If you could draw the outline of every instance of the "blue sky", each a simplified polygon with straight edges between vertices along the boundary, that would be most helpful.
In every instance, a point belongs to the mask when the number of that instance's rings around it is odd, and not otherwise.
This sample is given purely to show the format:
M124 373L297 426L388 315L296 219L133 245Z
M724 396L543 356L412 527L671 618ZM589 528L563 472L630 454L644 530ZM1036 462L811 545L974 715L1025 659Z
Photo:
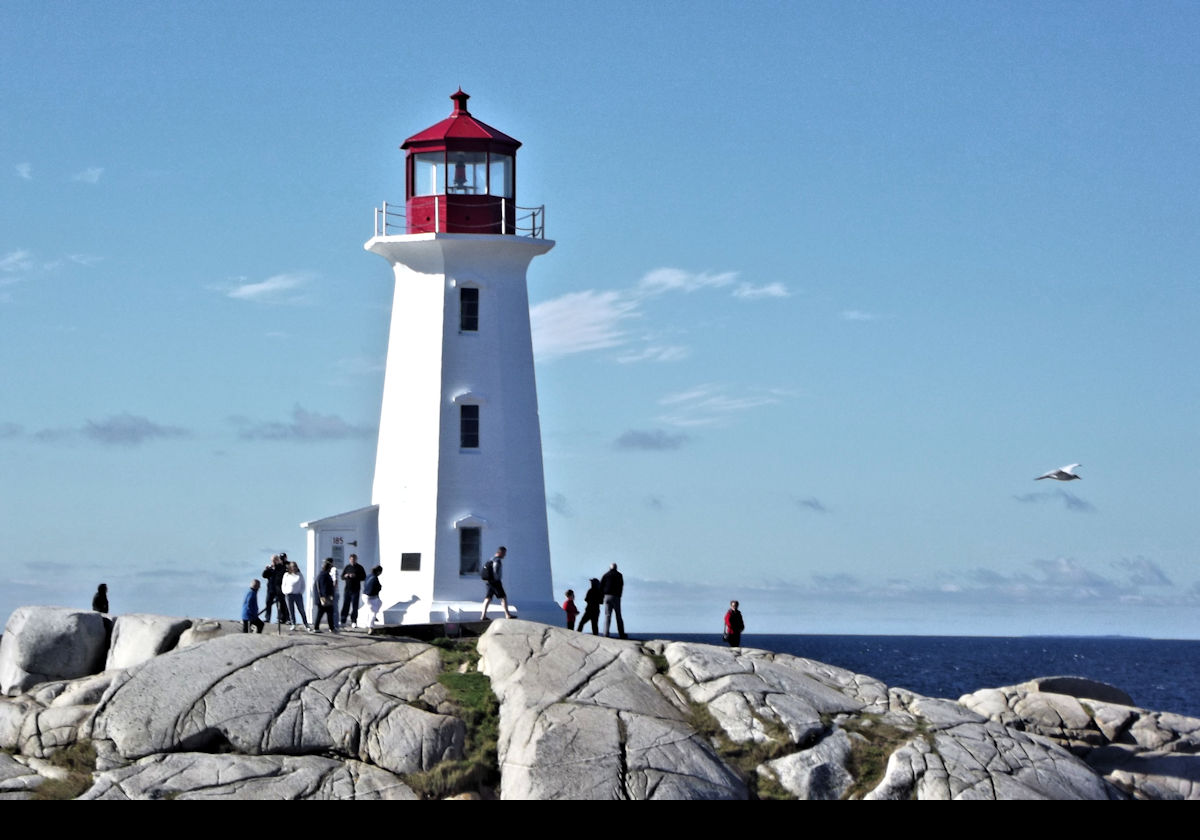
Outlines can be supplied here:
M270 552L304 555L299 522L368 504L392 291L388 263L364 251L374 205L404 198L400 141L451 113L449 95L461 84L477 117L520 139L518 203L544 204L554 251L534 263L530 281L556 588L577 587L616 561L630 580L626 608L631 630L716 631L728 599L740 598L750 633L1118 633L1200 638L1198 312L1200 308L1200 7L1190 3L516 3L508 4L296 3L7 3L0 7L0 426L0 614L22 603L86 604L99 580L107 580L114 610L229 616ZM1083 481L1047 486L1033 476L1076 461Z

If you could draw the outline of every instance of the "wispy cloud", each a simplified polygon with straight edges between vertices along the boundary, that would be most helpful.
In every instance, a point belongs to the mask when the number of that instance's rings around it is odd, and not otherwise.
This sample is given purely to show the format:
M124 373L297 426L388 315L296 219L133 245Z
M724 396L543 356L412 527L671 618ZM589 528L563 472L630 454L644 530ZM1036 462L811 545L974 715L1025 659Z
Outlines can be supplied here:
M89 167L71 176L73 181L81 182L91 184L95 184L99 182L104 172L104 167Z
M656 429L652 430L628 430L614 441L615 448L626 450L657 451L675 450L682 447L688 440L688 435L681 433Z
M313 274L306 272L291 272L277 274L257 282L247 282L243 277L232 286L218 287L230 298L266 304L303 304L311 302L311 298L306 289L313 279Z
M19 424L8 422L0 422L0 439L6 439L20 437L23 433L23 427Z
M690 355L690 350L687 346L675 345L650 345L641 349L628 352L617 357L618 362L624 364L646 361L663 362L671 362L683 360Z
M776 282L757 286L745 282L739 284L733 292L733 297L750 300L764 298L780 298L789 297L790 293L782 283Z
M377 431L372 427L354 425L335 415L324 415L303 409L299 404L293 409L291 422L256 422L240 416L229 417L230 422L239 427L239 437L248 440L260 440L314 442L369 437Z
M819 513L828 513L829 511L822 502L813 496L808 498L796 500L796 504L800 507L806 509Z
M729 386L716 384L705 384L670 394L659 399L658 404L668 411L657 419L669 425L685 427L719 424L727 420L732 415L752 409L781 402L784 393L781 389L741 388L736 391Z
M624 327L629 319L639 317L637 300L624 297L621 292L588 290L569 294L532 306L530 312L533 346L536 357L544 361L567 355L616 347L629 339Z
M626 350L616 360L623 363L646 361L676 361L689 355L688 347L676 344L665 345L653 336L635 336L629 328L636 319L645 317L650 303L661 296L673 293L689 294L702 290L725 289L735 285L738 272L690 272L675 268L658 268L647 273L632 287L616 290L588 290L571 293L531 306L531 321L535 354L540 361L548 361L562 356L622 347ZM747 300L789 296L786 287L779 282L758 286L742 282L730 292L734 297Z
M0 257L0 273L5 274L14 274L20 272L25 272L31 270L34 266L31 252L22 249L18 249L10 252Z
M636 288L638 292L648 295L656 295L671 291L694 292L701 289L726 287L734 283L738 276L738 272L710 273L706 272L694 273L675 268L660 268L648 272L639 282Z
M846 321L865 322L880 320L883 316L874 313L853 309L851 310L844 310L841 314L841 318Z
M32 180L33 178L31 162L23 162L15 165L14 168L17 176L25 180Z
M1078 512L1093 512L1097 509L1089 502L1064 490L1060 489L1055 491L1041 492L1035 492L1013 495L1013 499L1019 502L1027 504L1034 504L1061 499L1066 509Z

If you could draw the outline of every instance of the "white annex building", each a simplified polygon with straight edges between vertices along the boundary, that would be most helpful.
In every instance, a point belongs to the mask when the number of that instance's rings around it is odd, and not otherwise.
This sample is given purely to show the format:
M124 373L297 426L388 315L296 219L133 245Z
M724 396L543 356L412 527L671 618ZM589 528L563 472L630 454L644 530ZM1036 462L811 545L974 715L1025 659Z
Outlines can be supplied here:
M502 578L514 615L557 623L560 611L553 599L541 443L526 282L529 261L554 247L544 236L544 210L516 206L516 140L473 118L466 108L468 94L457 91L453 115L405 141L406 201L403 210L386 204L376 211L375 234L364 247L392 264L395 286L371 506L301 524L308 530L307 581L312 584L324 558L333 558L337 572L352 553L366 569L381 564L386 623L452 622L477 619L486 589L478 570L500 545L508 547ZM503 616L498 603L493 602L488 617Z

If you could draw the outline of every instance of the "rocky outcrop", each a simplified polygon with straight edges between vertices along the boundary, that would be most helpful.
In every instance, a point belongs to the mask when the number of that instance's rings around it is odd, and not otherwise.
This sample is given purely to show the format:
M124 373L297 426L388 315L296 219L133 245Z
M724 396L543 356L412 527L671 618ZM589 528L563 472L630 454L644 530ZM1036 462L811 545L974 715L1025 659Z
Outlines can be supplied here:
M104 669L128 668L172 650L178 643L181 635L193 625L191 620L143 614L131 614L118 616L114 621L111 641Z
M521 621L495 622L479 644L481 670L489 676L501 706L499 754L504 799L738 799L746 797L745 783L719 757L711 744L689 722L690 706L659 672L655 663L639 645Z
M105 767L165 752L235 752L242 755L328 755L366 762L397 774L426 770L445 759L461 756L465 727L456 717L436 711L447 698L438 680L442 664L437 650L425 644L355 638L275 637L254 635L229 636L176 651L116 676L80 734L94 743Z
M107 651L109 620L97 612L60 607L19 607L8 619L0 645L0 693L8 695L18 694L35 685L51 680L76 678L97 673L103 669Z
M367 764L315 756L250 756L219 754L176 753L148 757L128 766L98 774L94 785L79 798L87 800L173 799L417 799L412 790L393 774Z
M804 658L753 650L661 641L614 641L525 621L495 622L476 646L458 646L449 659L439 647L410 640L358 635L240 634L227 622L194 622L170 652L87 677L46 680L0 702L0 799L52 794L90 799L232 798L339 798L412 799L452 790L472 790L511 799L730 799L764 797L819 799L1195 798L1200 790L1200 721L1112 702L1117 690L1063 677L974 693L955 703L889 687L875 679ZM499 734L490 760L478 714L495 715L491 700L471 711L463 704L463 684L487 691L486 675L499 705ZM175 633L178 620L138 620L128 624L147 639L127 649L143 651ZM48 623L26 616L24 625L40 629ZM1111 698L1073 697L1063 690ZM448 787L430 779L459 779Z
M1055 677L994 689L984 689L959 698L962 705L1008 728L1033 733L1068 749L1120 790L1138 799L1200 799L1200 719L1134 707L1126 694L1111 686L1081 679Z

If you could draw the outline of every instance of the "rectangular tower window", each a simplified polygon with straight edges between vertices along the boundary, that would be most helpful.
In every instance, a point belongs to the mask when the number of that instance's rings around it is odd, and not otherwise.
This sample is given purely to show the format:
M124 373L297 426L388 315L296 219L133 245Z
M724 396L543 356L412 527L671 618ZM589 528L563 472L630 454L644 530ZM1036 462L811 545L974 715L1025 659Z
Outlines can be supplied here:
M478 331L479 297L479 288L464 287L460 289L460 331L467 332Z
M406 552L401 554L401 571L420 571L421 559L421 553L416 553Z
M479 438L480 422L478 405L460 405L460 447L466 449L474 449L479 447Z
M460 537L460 575L477 574L480 568L481 550L481 528L464 527L459 529Z

